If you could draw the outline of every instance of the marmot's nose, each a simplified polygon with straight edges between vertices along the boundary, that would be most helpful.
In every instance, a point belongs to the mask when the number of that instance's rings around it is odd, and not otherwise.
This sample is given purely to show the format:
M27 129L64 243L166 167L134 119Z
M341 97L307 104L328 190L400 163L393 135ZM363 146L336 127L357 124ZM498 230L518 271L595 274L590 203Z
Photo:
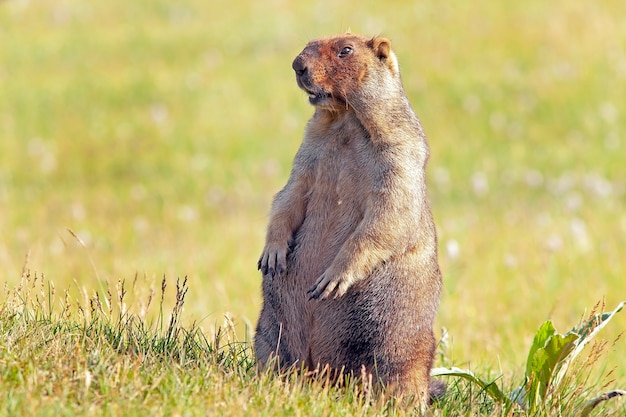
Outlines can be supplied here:
M292 67L298 76L303 76L306 71L306 66L305 66L302 58L300 55L292 62Z

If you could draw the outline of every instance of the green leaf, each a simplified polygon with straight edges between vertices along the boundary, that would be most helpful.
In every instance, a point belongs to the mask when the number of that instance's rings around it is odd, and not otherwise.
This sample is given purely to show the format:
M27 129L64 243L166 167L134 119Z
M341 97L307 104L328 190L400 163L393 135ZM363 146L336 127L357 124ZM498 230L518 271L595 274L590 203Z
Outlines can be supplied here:
M594 315L587 320L574 327L564 335L557 332L551 321L544 322L535 334L527 359L525 383L512 392L510 396L506 396L494 382L487 382L477 377L470 371L457 368L434 368L431 372L431 376L454 376L461 377L477 385L496 401L504 404L508 407L519 405L527 409L529 415L535 414L538 407L542 406L550 395L557 390L563 379L569 365L582 349L608 322L616 313L622 310L626 302L622 302L611 312ZM587 416L597 404L615 396L624 395L622 391L618 390L601 396L585 404L581 411L580 416Z
M548 320L542 324L536 333L534 337L533 342L529 351L526 366L526 377L531 378L533 371L532 364L533 366L533 359L537 350L544 347L549 338L557 332L555 328L550 320Z
M545 402L550 393L557 389L561 383L568 369L569 365L578 355L582 349L608 322L618 312L622 309L625 303L621 302L613 312L594 315L587 320L574 327L564 335L557 333L551 321L546 321L538 330L529 351L526 367L526 401L531 413L535 411L537 407Z
M530 386L528 392L528 404L531 412L535 410L537 406L544 402L549 392L554 375L559 370L563 360L575 349L575 341L580 337L576 334L565 334L567 335L553 334L546 342L545 346L536 350L530 362Z
M511 400L500 390L495 381L487 382L475 376L470 370L466 370L454 367L450 368L433 368L431 371L431 376L454 376L461 377L477 385L493 399L498 402L505 403L508 407L512 404Z

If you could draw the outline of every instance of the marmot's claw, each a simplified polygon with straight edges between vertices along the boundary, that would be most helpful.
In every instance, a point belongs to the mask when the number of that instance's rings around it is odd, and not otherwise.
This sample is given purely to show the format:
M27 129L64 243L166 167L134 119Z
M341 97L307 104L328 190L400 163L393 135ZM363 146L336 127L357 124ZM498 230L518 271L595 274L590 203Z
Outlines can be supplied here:
M320 276L316 282L307 292L309 295L308 300L314 299L323 300L327 299L333 291L338 288L339 284L339 279L331 279L326 276L326 272ZM335 298L336 298L343 294L336 294Z
M279 245L268 245L259 259L258 266L264 277L268 275L272 278L276 276L284 274L286 270L286 261L287 247L276 247Z
M263 276L266 276L268 271L268 266L267 262L266 257L265 255L262 255L261 258L258 263L258 268L261 272Z
M318 299L320 292L316 291L316 285L313 286L307 290L307 294L309 294L308 301L312 300L313 299Z

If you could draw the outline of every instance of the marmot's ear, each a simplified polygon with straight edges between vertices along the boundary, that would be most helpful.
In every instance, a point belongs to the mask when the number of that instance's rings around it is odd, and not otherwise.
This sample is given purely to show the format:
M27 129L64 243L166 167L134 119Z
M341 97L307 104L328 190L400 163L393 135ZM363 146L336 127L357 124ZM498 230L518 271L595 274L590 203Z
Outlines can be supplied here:
M380 37L378 38L373 38L371 41L371 47L374 52L379 59L384 60L390 57L391 51L391 42L385 38Z

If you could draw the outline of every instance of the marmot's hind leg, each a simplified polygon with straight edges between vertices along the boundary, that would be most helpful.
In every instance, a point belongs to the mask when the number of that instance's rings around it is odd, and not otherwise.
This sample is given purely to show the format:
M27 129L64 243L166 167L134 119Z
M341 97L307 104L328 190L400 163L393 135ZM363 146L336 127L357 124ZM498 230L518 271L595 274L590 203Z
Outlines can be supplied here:
M287 367L292 363L293 359L285 344L281 344L282 332L282 324L269 320L264 320L262 315L257 327L255 336L254 345L257 361L257 365L260 370L269 366L276 370Z
M430 401L432 387L435 391L438 388L432 384L430 376L430 370L432 366L436 345L434 335L420 335L420 336L414 356L397 369L393 370L389 376L390 387L392 391L396 391L404 397L413 397L413 400L420 404L421 409L425 410Z

